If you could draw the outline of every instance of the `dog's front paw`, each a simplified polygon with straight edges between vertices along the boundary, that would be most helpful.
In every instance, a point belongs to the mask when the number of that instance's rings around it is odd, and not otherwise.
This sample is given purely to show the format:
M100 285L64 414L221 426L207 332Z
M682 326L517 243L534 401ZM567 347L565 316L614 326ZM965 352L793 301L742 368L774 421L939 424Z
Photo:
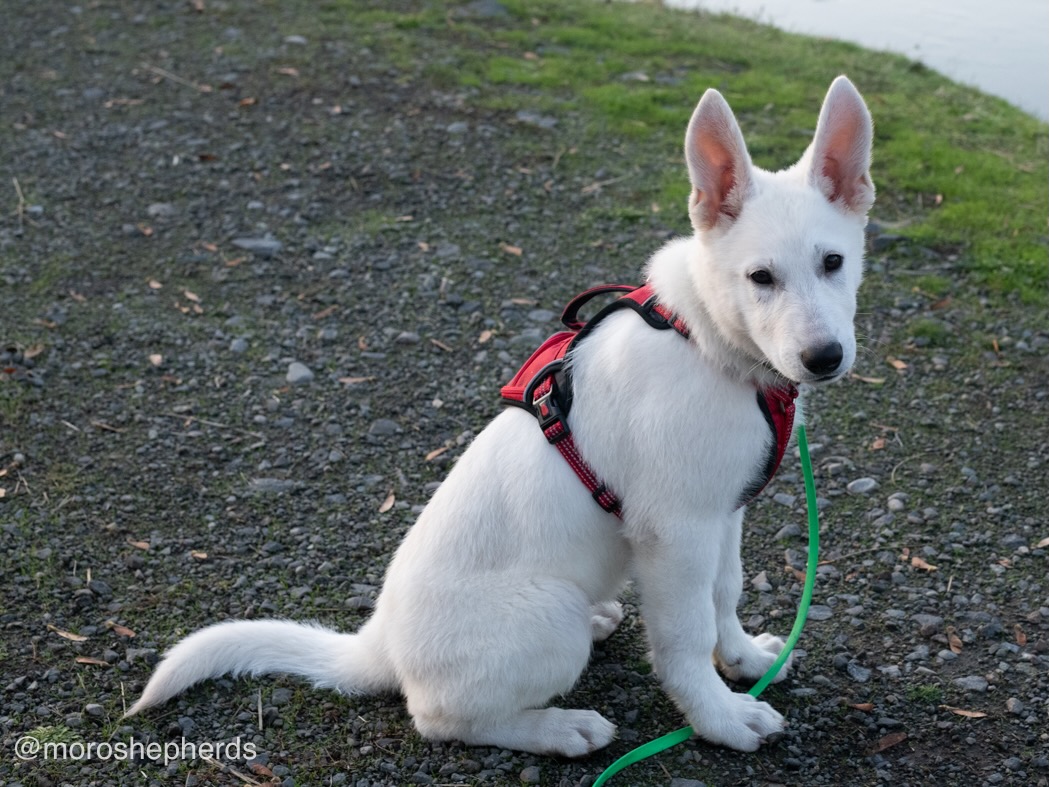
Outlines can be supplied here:
M692 720L692 727L698 735L709 742L748 752L754 751L772 735L781 732L785 725L784 717L770 705L747 694L729 693L730 700L718 707L706 710L701 719Z
M723 651L719 649L715 656L715 660L720 671L729 679L735 681L756 681L763 677L782 651L785 644L782 638L763 632L755 637L741 641L735 651ZM793 652L777 673L772 682L779 682L786 677L793 662Z

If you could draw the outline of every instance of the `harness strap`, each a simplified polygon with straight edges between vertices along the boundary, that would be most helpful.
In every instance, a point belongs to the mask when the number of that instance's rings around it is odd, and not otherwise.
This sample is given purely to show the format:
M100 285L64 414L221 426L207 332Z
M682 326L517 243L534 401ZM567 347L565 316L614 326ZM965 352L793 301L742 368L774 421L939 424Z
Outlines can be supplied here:
M579 452L562 410L555 397L554 385L555 375L550 373L535 389L533 405L545 437L557 449L591 494L593 498L604 510L621 518L621 501L598 477Z
M564 309L562 320L568 330L552 335L537 349L509 383L500 390L505 403L524 408L536 416L546 439L559 451L602 509L621 518L622 502L596 474L579 452L566 419L572 402L571 368L565 365L565 356L608 315L623 308L629 308L641 316L650 327L661 330L672 329L687 340L690 331L683 320L657 301L654 289L649 285L634 287L630 285L612 284L591 288L572 299ZM781 461L792 429L797 389L789 383L783 387L757 391L757 403L775 437L763 476L745 489L737 507L742 507L756 497L773 476ZM579 316L580 309L593 298L610 293L625 293L602 309L592 318L584 321Z

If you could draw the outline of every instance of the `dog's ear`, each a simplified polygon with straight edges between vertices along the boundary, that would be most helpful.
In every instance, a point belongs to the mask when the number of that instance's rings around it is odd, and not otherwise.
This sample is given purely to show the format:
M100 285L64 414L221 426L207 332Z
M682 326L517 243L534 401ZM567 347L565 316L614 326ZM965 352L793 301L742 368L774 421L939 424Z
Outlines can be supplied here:
M730 223L738 217L745 198L751 188L751 160L737 122L728 104L719 92L709 88L698 104L691 118L685 137L685 152L692 188L688 212L696 231L710 230L721 222Z
M825 98L812 144L809 151L809 181L824 194L829 201L838 202L849 212L865 215L874 202L875 189L869 174L873 133L873 123L866 104L854 85L845 76L839 76L831 85Z

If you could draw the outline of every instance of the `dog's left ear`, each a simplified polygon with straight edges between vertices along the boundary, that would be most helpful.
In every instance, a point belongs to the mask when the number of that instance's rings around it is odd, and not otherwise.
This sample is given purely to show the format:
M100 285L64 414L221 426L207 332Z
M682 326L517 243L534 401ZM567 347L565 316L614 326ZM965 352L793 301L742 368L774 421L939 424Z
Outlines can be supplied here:
M874 202L875 189L869 173L873 135L873 123L865 102L851 81L844 76L838 76L831 85L825 98L812 144L808 152L809 181L833 203L839 203L847 212L865 215Z

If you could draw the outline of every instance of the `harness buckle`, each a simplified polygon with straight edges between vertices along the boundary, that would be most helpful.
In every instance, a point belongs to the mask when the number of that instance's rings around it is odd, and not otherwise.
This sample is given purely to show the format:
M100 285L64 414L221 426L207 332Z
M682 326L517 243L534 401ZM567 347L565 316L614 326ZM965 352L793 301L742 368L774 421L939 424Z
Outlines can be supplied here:
M555 444L569 436L571 432L557 396L555 387L551 381L550 387L545 392L536 396L533 400L533 408L542 430L547 439L551 444Z

